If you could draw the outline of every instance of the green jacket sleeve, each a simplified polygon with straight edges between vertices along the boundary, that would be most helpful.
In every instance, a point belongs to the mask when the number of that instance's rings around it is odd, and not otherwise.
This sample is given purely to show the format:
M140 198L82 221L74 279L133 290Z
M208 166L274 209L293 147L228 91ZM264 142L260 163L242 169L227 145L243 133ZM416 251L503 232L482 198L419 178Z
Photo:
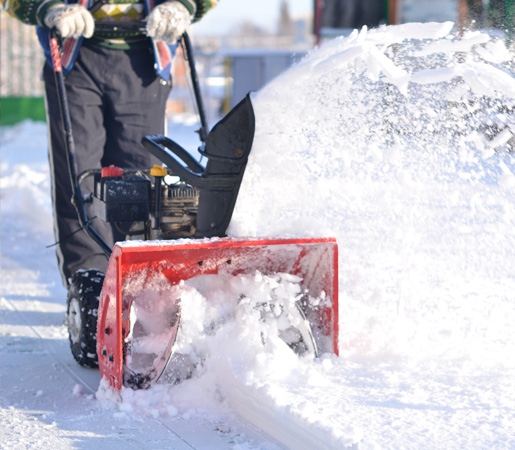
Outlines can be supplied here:
M213 8L218 4L218 0L175 0L178 1L186 7L190 13L194 18L194 22L200 20L209 10Z
M59 4L63 4L63 2L59 0L1 0L5 10L12 16L18 19L22 22L31 25L43 25L43 18L50 7Z

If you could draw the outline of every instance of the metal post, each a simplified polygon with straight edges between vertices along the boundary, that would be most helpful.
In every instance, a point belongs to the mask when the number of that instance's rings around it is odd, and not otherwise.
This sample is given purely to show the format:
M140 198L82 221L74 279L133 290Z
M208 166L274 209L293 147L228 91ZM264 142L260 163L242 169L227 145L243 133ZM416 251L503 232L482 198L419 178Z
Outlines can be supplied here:
M458 9L458 31L460 38L463 34L464 30L468 24L468 5L467 0L459 0Z
M321 25L321 21L323 6L323 0L314 0L314 24L313 22L314 33L316 37L316 45L320 45L321 36L320 31Z
M398 4L397 0L387 0L388 5L387 20L388 25L395 25L399 23L398 10Z

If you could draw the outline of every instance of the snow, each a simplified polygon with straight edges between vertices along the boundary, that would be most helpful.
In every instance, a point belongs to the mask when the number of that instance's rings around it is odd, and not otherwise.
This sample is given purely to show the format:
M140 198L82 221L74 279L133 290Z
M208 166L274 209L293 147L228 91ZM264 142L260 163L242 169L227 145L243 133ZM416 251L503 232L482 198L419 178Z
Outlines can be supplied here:
M256 116L256 136L229 232L232 236L337 237L339 248L340 356L294 357L277 336L277 328L254 321L250 304L235 309L237 293L269 295L278 281L259 275L245 278L193 280L178 287L189 300L183 312L185 330L177 344L183 354L202 362L193 378L174 386L160 382L145 392L123 388L119 402L99 379L98 372L77 367L70 354L64 324L65 298L51 248L52 236L45 125L28 122L2 129L1 240L1 416L3 448L211 448L260 449L287 448L513 448L515 444L515 310L513 306L515 243L515 163L513 153L515 90L513 51L496 38L476 31L455 39L451 23L409 24L357 32L328 42L251 97ZM281 286L295 298L295 279Z

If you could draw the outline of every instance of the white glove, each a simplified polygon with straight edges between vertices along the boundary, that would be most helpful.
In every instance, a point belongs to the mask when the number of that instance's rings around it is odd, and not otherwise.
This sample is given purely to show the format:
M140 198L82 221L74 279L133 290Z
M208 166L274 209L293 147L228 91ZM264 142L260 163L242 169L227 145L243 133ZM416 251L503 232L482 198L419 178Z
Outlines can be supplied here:
M158 40L162 40L170 44L174 44L180 38L192 21L192 17L184 5L176 1L171 0L156 6L150 13L147 20L146 32L148 36Z
M87 38L91 37L94 32L95 24L94 19L90 12L80 4L72 4L68 5L58 5L50 8L44 18L44 24L49 28L56 27L63 38L70 37L76 37L83 36Z

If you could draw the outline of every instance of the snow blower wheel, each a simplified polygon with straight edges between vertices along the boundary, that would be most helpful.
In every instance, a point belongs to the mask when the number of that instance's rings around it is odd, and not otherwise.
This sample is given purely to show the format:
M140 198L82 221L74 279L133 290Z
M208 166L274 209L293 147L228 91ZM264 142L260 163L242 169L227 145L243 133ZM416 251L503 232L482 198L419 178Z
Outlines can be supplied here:
M98 360L96 347L97 321L99 301L104 279L104 273L93 269L85 270L81 269L76 272L72 278L68 293L67 304L67 322L71 351L76 361L82 366L92 368L98 367Z

